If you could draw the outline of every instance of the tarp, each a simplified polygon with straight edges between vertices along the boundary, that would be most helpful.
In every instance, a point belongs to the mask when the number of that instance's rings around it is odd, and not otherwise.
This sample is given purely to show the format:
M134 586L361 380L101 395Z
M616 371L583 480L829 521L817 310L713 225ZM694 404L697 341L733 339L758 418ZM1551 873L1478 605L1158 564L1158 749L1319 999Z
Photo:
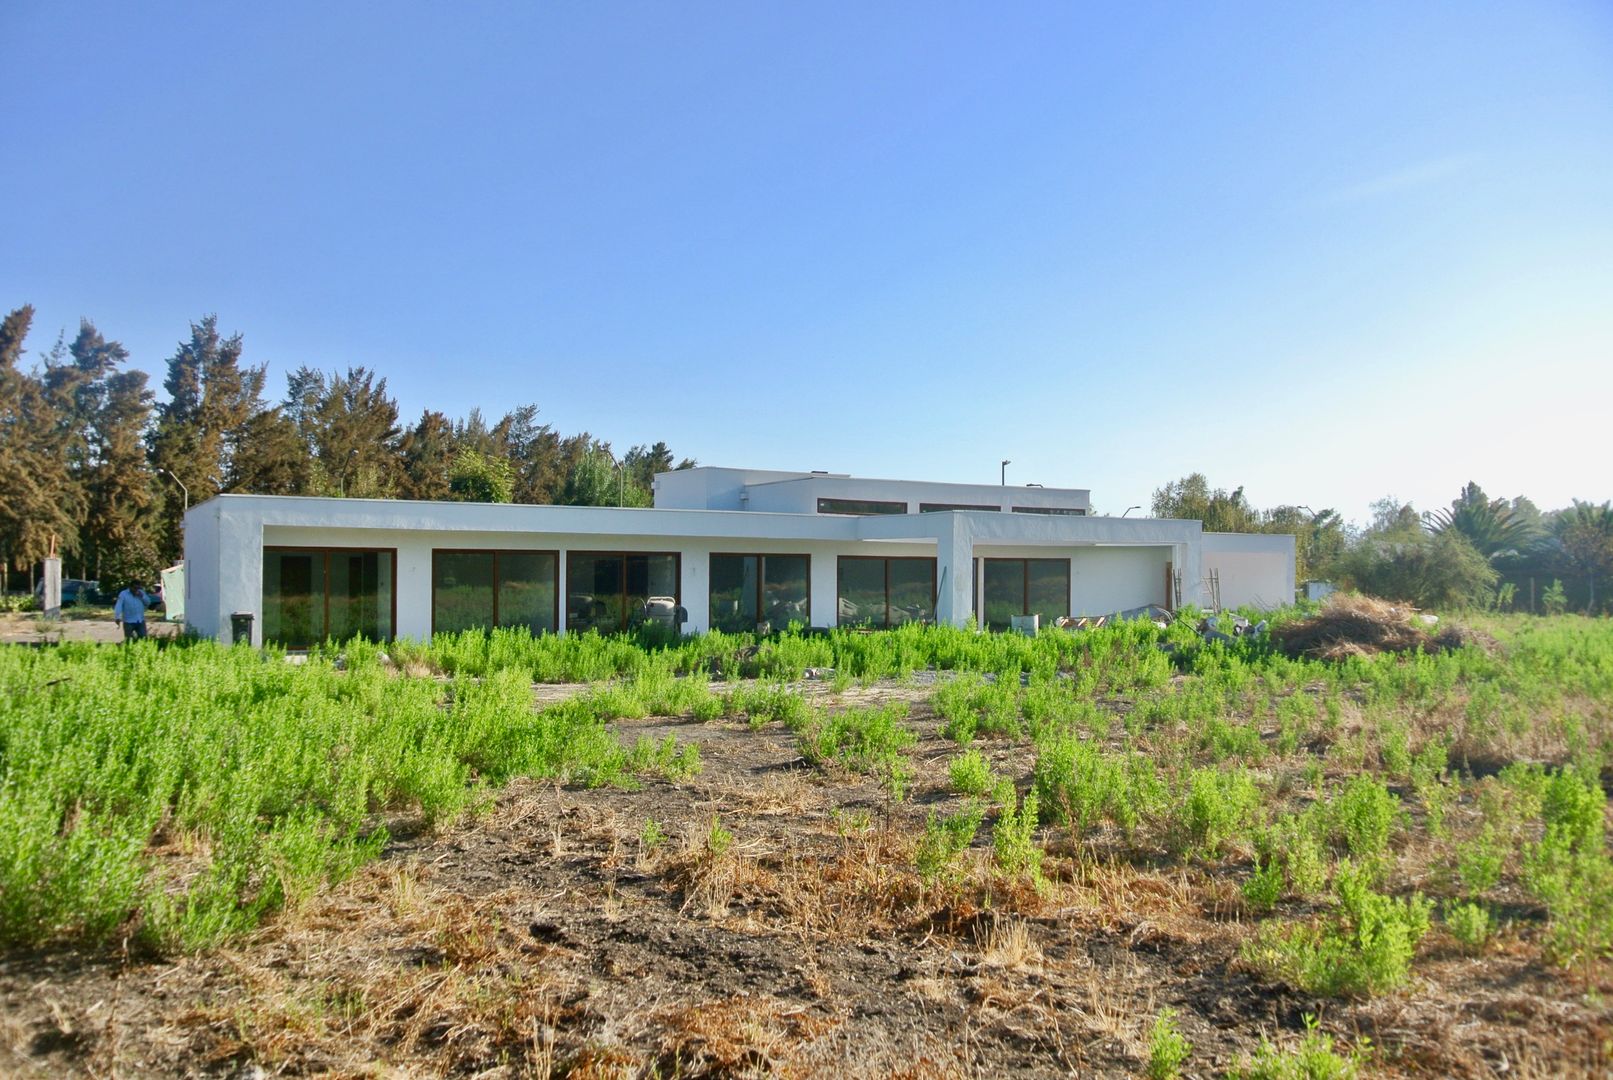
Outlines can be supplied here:
M161 583L165 612L165 618L169 621L183 621L185 612L185 564L181 563L161 571Z

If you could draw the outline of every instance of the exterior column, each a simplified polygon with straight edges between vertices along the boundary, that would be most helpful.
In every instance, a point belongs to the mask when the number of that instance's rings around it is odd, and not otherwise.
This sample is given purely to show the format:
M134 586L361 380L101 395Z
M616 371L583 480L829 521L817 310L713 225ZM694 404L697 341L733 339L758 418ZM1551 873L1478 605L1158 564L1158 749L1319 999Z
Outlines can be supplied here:
M1203 578L1202 563L1202 544L1196 540L1192 542L1173 545L1173 558L1174 568L1181 573L1183 605L1206 606L1209 599Z
M936 616L938 624L964 627L969 625L973 585L973 535L958 514L946 514L950 525L937 540L937 607Z
M429 640L432 632L432 566L434 538L428 535L403 535L396 542L396 575L394 583L397 619L393 634L400 639Z

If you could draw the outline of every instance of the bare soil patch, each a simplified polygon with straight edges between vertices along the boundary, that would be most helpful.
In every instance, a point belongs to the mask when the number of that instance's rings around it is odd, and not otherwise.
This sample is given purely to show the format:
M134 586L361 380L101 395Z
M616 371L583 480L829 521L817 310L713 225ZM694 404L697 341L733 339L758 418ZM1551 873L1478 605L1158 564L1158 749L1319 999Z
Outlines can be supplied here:
M117 643L123 640L122 628L113 620L110 608L65 609L60 619L47 619L36 613L0 613L0 644L51 644L63 641L88 641L106 643ZM181 624L162 621L159 612L153 612L147 623L149 637L168 639L178 637Z

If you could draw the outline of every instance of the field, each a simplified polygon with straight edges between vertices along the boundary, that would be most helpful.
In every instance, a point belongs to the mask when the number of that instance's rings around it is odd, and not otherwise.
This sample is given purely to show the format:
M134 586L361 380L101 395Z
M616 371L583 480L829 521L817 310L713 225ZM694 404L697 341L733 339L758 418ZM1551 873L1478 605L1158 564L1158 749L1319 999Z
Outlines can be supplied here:
M1605 789L1613 775L1613 623L1575 618L1490 617L1460 647L1321 660L1289 658L1267 636L1207 645L1186 621L1023 638L926 627L753 639L716 634L672 643L471 633L415 643L333 645L302 658L188 642L0 648L0 1074L36 1075L893 1076L1608 1076L1613 1065L1613 888Z

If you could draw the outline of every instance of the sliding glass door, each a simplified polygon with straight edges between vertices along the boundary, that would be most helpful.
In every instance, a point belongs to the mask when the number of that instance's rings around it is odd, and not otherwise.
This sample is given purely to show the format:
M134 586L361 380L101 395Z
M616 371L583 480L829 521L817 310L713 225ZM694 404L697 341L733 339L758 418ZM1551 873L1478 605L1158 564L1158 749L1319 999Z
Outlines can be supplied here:
M343 640L360 635L371 640L387 640L393 635L395 552L389 549L307 548L265 547L263 557L262 631L264 643L275 643L291 649L303 649L328 639Z
M433 552L432 583L432 627L434 633L479 628L526 626L533 634L555 631L557 618L557 555L553 552L514 551L438 550Z
M676 609L680 602L680 556L669 553L573 552L567 555L567 632L584 632L591 629L604 633L618 632L647 621L674 627Z
M1070 584L1070 561L1066 559L1009 559L987 558L984 562L983 582L984 608L984 624L988 629L1007 630L1014 615L1040 614L1043 625L1050 625L1058 618L1069 614Z

